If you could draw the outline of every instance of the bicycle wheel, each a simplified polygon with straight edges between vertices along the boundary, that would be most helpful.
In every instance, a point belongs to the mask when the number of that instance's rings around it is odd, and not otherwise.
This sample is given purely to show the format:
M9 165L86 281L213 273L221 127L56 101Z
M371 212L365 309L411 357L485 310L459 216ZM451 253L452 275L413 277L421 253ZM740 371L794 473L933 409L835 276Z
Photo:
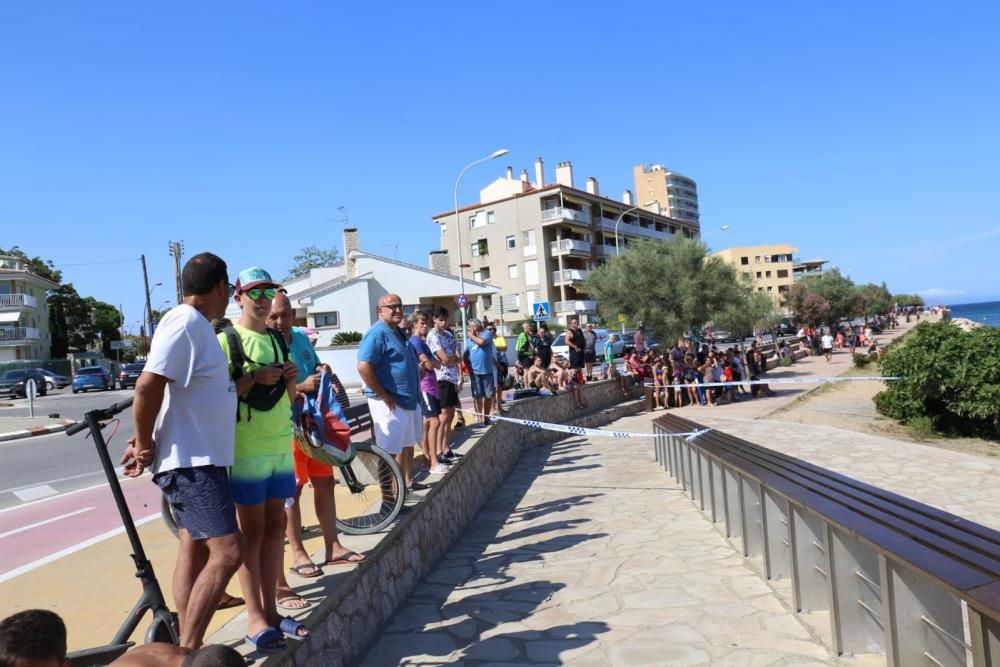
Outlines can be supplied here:
M164 522L172 534L176 537L178 536L178 527L177 522L169 503L164 495L161 494L161 517Z
M333 468L338 483L334 485L337 513L337 526L340 531L349 534L370 534L382 530L394 520L403 507L405 492L402 472L393 457L375 445L366 444L357 446L356 456L348 466Z

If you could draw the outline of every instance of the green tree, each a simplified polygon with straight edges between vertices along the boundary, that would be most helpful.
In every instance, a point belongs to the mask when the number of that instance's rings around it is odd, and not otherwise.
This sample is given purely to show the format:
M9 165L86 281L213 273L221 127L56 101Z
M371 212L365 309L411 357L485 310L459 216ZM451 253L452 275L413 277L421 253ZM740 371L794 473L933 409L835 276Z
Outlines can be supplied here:
M773 327L780 320L780 316L771 297L764 293L752 291L750 287L746 286L743 299L725 307L713 317L713 324L717 327L742 338L753 335L755 329Z
M293 257L295 264L290 270L286 280L297 278L307 274L310 269L326 267L336 264L340 259L340 254L338 248L334 246L327 250L322 249L314 245L303 247L299 254Z
M591 271L588 277L588 285L598 300L601 314L605 321L616 322L618 313L624 314L629 321L642 323L655 338L664 341L696 331L718 316L745 305L749 289L738 280L734 268L718 257L708 257L706 245L698 241L676 236L666 241L643 240L629 246L625 252L612 258L608 263Z
M791 287L786 297L786 304L795 315L797 321L815 326L826 320L830 311L830 304L825 298L811 289L805 281L801 281Z
M64 358L68 351L84 351L100 344L105 356L111 356L110 342L121 338L119 310L114 306L97 300L92 297L81 297L71 282L55 289L49 297L50 315L50 329L52 337L51 354L52 358Z
M870 283L863 285L857 287L857 300L855 313L867 318L868 315L882 315L888 313L893 308L893 298L884 282L880 286Z
M829 324L835 325L840 321L851 317L856 311L858 293L853 282L834 268L818 275L804 277L798 284L804 285L812 292L823 298L830 305L825 319Z
M15 245L6 250L0 248L0 255L6 255L16 257L26 261L29 269L32 273L56 283L61 283L62 275L60 271L55 266L51 260L44 260L39 257L29 257L19 246Z
M920 296L916 294L898 294L893 296L893 301L897 306L904 307L921 307L925 305L924 299Z

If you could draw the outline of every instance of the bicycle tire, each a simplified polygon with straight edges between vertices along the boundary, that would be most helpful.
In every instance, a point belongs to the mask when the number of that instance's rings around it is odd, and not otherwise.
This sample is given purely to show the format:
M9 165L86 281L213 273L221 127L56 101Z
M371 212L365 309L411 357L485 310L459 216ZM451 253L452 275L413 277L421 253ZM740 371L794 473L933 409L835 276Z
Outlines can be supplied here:
M178 524L168 501L167 500L165 495L161 494L161 509L160 507L161 518L175 538L178 537Z
M404 481L402 471L392 456L377 446L368 443L356 446L356 456L349 465L356 477L365 487L355 493L344 481L341 468L333 468L338 482L334 486L337 502L337 527L342 533L359 535L376 533L391 524L401 511L405 500Z

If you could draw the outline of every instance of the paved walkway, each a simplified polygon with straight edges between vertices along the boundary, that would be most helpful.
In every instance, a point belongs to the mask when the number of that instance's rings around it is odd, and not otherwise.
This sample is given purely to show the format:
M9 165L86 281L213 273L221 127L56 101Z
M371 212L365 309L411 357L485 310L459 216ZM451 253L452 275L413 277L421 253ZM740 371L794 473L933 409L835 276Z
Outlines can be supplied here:
M0 442L65 430L68 425L74 423L74 420L44 417L10 416L0 416ZM40 411L36 410L36 414Z
M714 665L839 665L792 612L651 459L651 442L575 438L526 452L520 464L438 566L422 582L389 623L385 634L359 663L366 666L463 664L468 665ZM609 429L649 432L651 416L647 414L616 421Z

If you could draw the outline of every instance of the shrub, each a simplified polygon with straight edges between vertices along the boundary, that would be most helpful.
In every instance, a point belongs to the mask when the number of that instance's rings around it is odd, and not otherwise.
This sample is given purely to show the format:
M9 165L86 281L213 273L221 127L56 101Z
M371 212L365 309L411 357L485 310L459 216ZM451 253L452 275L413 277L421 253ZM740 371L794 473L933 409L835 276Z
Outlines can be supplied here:
M934 433L934 422L929 416L922 416L911 419L907 424L912 431L914 436L919 440L928 440Z
M854 353L853 356L853 362L855 366L859 368L864 368L871 362L871 358L868 354L862 353Z
M887 388L875 397L876 408L883 414L906 423L922 418L928 418L936 430L947 434L977 436L1000 441L1000 329L983 327L964 333L957 325L943 321L918 325L907 338L905 343L888 350L880 364L883 375L906 377L903 381L889 382Z
M363 336L362 332L350 331L348 332L341 332L336 334L331 341L332 346L345 345L353 345L359 343Z
M793 363L793 359L789 356L782 356L779 363L781 367L790 367Z

